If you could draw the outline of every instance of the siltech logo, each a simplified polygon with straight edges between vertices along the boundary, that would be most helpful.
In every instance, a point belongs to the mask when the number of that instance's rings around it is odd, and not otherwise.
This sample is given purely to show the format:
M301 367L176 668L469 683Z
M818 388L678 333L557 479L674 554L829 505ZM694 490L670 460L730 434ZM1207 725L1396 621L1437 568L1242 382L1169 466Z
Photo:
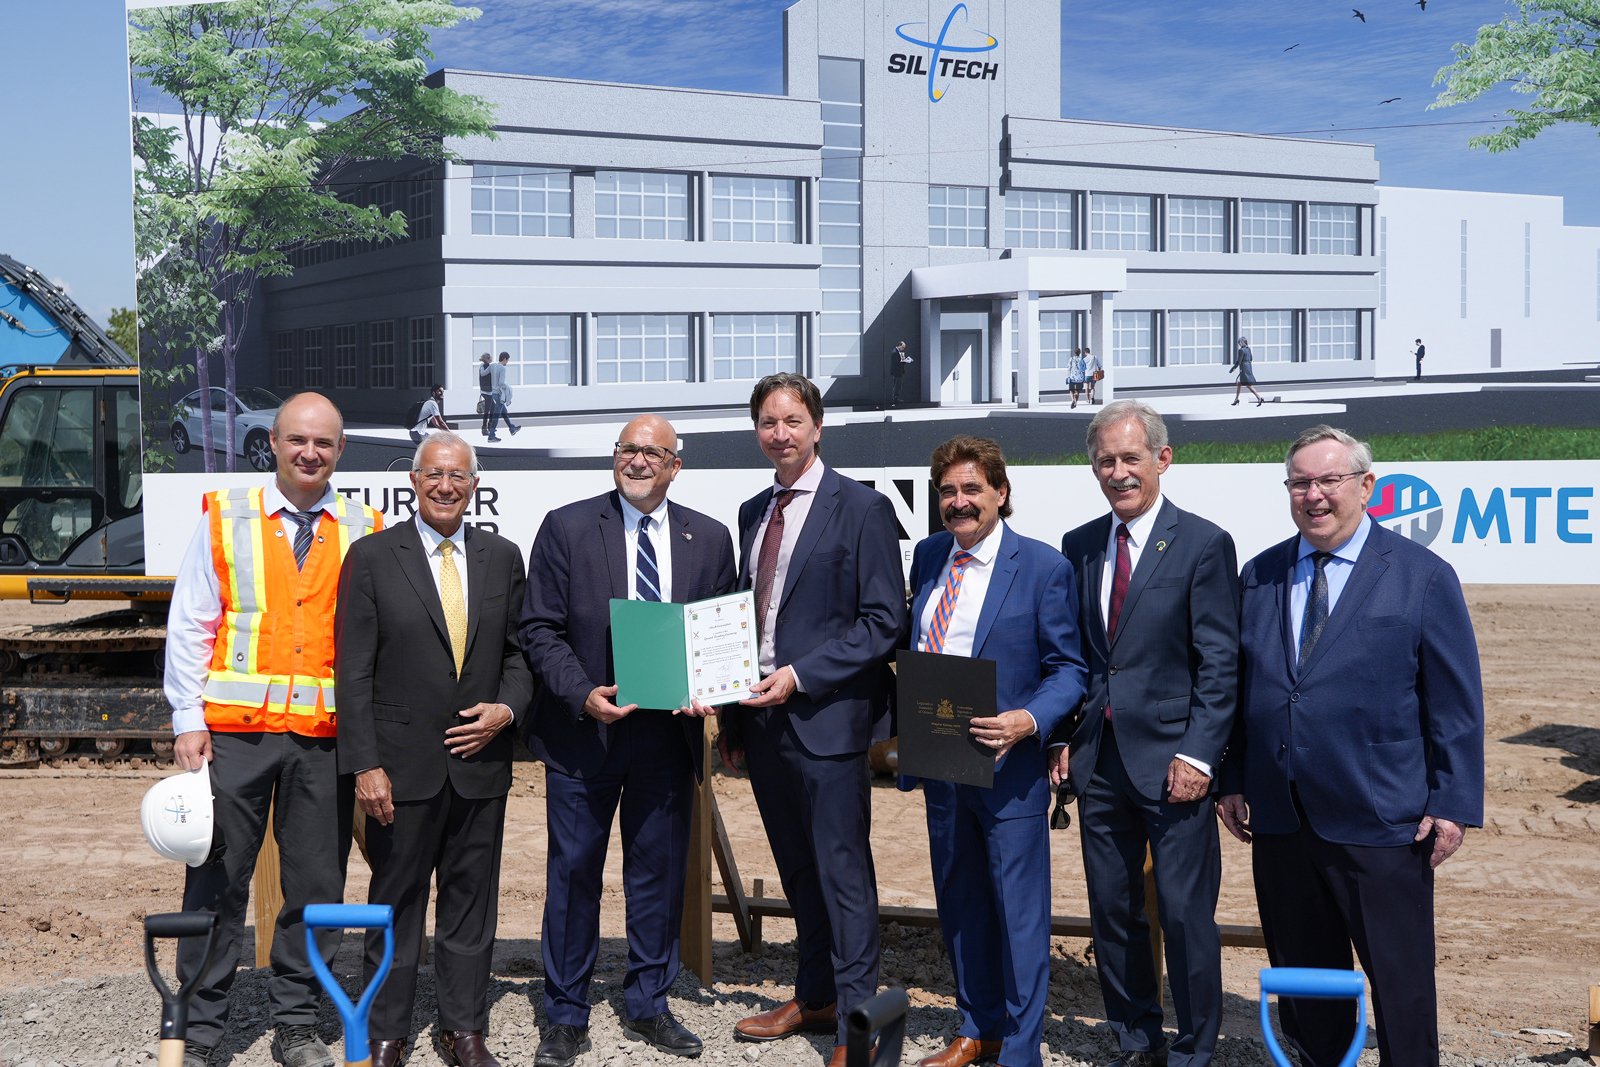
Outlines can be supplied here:
M1478 542L1531 545L1552 540L1567 544L1592 544L1595 524L1590 504L1597 490L1591 485L1561 486L1496 486L1463 488L1455 504L1450 543L1461 544L1470 538ZM1422 545L1430 545L1445 528L1446 510L1440 494L1425 480L1401 472L1378 479L1368 511L1374 520Z
M927 53L894 53L889 56L887 72L926 77L929 101L936 103L943 98L949 81L959 79L995 81L998 77L999 63L960 57L966 55L992 52L998 47L998 40L986 31L970 28L970 13L965 3L957 3L949 12L935 38L928 40L933 24L909 22L895 26L895 33L901 39L922 49L928 49ZM959 15L961 25L955 26Z

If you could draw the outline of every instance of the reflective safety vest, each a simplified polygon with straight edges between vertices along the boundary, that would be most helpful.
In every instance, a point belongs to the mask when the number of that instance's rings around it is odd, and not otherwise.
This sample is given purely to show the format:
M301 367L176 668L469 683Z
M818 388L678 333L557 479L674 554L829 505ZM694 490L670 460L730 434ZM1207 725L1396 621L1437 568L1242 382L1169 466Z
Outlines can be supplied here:
M281 518L264 513L264 487L209 492L204 501L210 527L213 565L219 582L223 612L203 693L207 727L213 731L293 733L313 737L332 737L337 733L333 676L335 595L342 562L351 542L382 527L381 513L336 494L332 517L323 511L303 570L296 566L292 535L285 532Z

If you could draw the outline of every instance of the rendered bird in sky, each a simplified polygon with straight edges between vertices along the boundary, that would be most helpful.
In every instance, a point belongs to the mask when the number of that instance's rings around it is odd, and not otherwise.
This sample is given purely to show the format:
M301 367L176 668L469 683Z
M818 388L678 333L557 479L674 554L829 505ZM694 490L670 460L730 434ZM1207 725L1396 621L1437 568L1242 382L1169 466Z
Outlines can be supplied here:
M1367 21L1366 16L1360 9L1352 9L1354 17L1365 23Z
M1287 52L1299 47L1299 43L1295 43L1282 50L1285 52Z
M1395 98L1390 98L1380 101L1380 106L1391 103L1396 102L1403 98L1397 97L1393 97Z
M1415 0L1416 5L1423 11L1425 12L1427 4L1427 0Z

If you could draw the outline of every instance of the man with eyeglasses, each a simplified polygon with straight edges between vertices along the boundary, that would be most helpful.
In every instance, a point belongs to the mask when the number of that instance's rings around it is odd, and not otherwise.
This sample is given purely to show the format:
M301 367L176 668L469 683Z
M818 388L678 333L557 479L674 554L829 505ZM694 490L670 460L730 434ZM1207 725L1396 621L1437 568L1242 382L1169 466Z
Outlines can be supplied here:
M497 1062L485 1045L491 956L495 938L502 834L511 775L512 732L505 728L524 718L533 694L533 682L516 640L515 623L525 576L520 552L511 541L462 521L478 486L478 461L473 447L454 431L435 431L418 446L409 478L418 498L416 517L354 544L341 574L336 619L341 772L354 775L372 873L368 902L395 906L394 968L374 1000L370 1021L373 1067L394 1067L405 1057L431 880L438 874L433 961L438 1005L434 1044L446 1065L493 1067ZM367 932L363 977L369 985L383 957L383 934Z
M597 957L604 861L613 821L620 807L629 963L623 983L624 1033L667 1054L698 1057L704 1045L672 1013L666 996L679 970L679 940L695 779L703 773L703 720L713 710L701 705L673 709L618 706L613 663L635 651L610 644L610 599L690 602L730 592L736 580L731 537L721 522L667 500L669 488L682 467L676 433L668 420L647 413L625 425L613 450L614 491L556 509L547 515L533 544L518 636L528 662L542 685L525 738L546 768L547 878L542 934L545 1027L534 1058L538 1067L567 1067L590 1045L588 988Z
M1093 472L1112 511L1066 534L1061 547L1076 573L1089 692L1076 719L1055 731L1050 782L1068 781L1079 802L1079 822L1098 977L1109 1023L1121 1050L1114 1067L1203 1067L1211 1060L1219 1032L1222 1004L1220 932L1214 919L1221 877L1220 841L1209 798L1236 709L1239 603L1235 546L1227 531L1165 498L1160 481L1173 459L1166 426L1159 412L1139 401L1110 402L1089 422L1086 445ZM1147 849L1153 866L1177 1027L1171 1046L1165 1046L1161 998L1145 911L1143 867Z
M1372 988L1380 1061L1386 1065L1439 1063L1434 965L1433 871L1460 847L1466 827L1482 824L1484 775L1483 699L1475 636L1459 583L1451 567L1427 549L1377 524L1366 511L1375 484L1370 447L1341 430L1319 424L1299 434L1286 455L1288 503L1298 534L1255 557L1244 569L1240 712L1221 774L1218 816L1233 835L1251 846L1256 897L1272 965L1350 970L1353 947ZM1361 1021L1349 1001L1281 1000L1282 1027L1308 1064L1327 1067L1339 1063Z

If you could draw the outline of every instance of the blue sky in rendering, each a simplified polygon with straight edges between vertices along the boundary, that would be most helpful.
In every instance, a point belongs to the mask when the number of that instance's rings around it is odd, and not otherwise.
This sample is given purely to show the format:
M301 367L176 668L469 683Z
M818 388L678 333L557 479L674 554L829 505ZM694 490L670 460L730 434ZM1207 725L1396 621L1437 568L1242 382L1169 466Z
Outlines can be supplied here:
M1072 118L1361 141L1375 144L1383 184L1563 195L1569 224L1600 225L1594 174L1600 173L1600 137L1591 126L1556 127L1515 152L1496 155L1465 147L1468 136L1495 128L1496 110L1516 101L1508 91L1485 103L1432 111L1434 73L1452 60L1451 47L1510 10L1509 0L1429 0L1426 12L1410 0L1066 0L1063 18L1063 97L1058 111ZM0 90L11 103L5 124L10 163L0 170L0 249L59 279L96 317L133 302L124 18L121 0L11 0L4 23L12 47L0 72ZM782 0L480 0L481 19L438 34L436 66L766 93L782 91ZM1351 15L1351 3L1364 3L1365 24ZM1058 109L1042 100L1035 112L1043 117Z

